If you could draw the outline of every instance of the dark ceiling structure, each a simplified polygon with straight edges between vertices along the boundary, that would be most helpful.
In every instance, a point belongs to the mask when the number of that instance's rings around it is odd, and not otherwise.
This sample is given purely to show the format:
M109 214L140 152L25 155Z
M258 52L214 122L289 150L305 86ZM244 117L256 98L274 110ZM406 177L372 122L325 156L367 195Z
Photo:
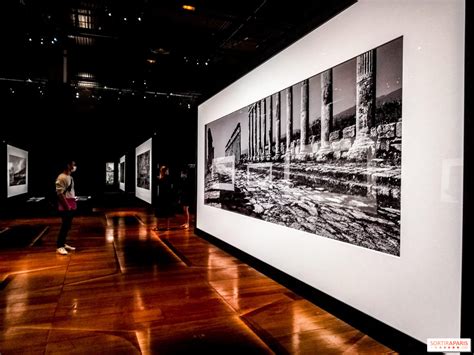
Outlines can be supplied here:
M0 57L0 98L4 104L0 135L2 141L28 149L43 157L58 151L57 131L68 133L68 154L97 160L114 159L151 136L156 136L161 143L162 151L176 159L190 161L195 160L197 108L199 104L315 28L356 2L352 0L311 1L296 0L289 2L270 0L248 1L182 0L2 0L0 6L3 16L0 26L2 53Z
M44 83L48 81L66 82L79 90L89 88L142 92L146 95L168 95L172 93L178 97L199 102L215 93L250 70L355 2L351 0L309 1L294 0L290 3L273 0L245 1L217 1L205 0L187 1L165 0L84 0L4 0L1 5L4 16L2 23L3 51L0 61L0 77Z

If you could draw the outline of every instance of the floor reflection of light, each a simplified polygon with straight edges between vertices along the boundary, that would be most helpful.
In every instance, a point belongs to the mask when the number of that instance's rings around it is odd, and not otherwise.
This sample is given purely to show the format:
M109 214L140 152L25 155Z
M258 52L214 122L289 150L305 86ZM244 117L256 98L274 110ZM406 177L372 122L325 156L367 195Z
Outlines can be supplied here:
M18 304L19 299L18 297L18 293L14 292L10 293L11 292L6 291L6 316L11 312L19 312L15 314L16 319L24 319L24 314L30 313L29 310L30 305L29 302L30 296L29 292L30 288L30 279L34 275L26 273L24 275L24 283L22 283L22 287L23 291L21 297L25 299L25 302L21 302ZM18 273L22 274L23 272ZM1 349L0 352L1 355Z
M138 232L139 239L140 241L144 241L148 239L149 234L148 233L148 228L145 226L140 224Z
M145 308L143 300L141 293L138 289L135 289L134 296L134 308L138 310L145 310Z
M302 309L300 306L300 302L298 302L291 307L291 312L293 324L293 333L304 332L304 331L313 330L318 327L318 323L314 316L314 312L311 312L306 309Z
M145 329L147 330L138 330L134 333L136 333L136 337L140 348L140 351L142 355L146 355L151 354L151 338L150 329Z
M73 299L72 306L72 312L74 315L77 314L78 306L78 299Z
M337 322L337 318L331 319L331 315L309 305L304 301L292 305L289 310L289 316L291 316L292 324L292 348L294 353L300 353L302 349L299 347L305 345L301 343L301 334L304 332L313 331L311 338L306 339L309 341L316 342L322 344L326 347L343 346L348 339L343 335L348 333L346 332L341 332L341 324L347 325L348 329L354 329L341 321Z
M234 303L235 307L238 309L240 309L240 292L239 283L240 279L239 278L235 278L233 279L232 280L232 296Z
M113 229L106 229L106 241L110 243L112 243L114 240L114 234L115 230Z
M118 229L117 238L119 240L123 240L125 237L126 233L125 229Z

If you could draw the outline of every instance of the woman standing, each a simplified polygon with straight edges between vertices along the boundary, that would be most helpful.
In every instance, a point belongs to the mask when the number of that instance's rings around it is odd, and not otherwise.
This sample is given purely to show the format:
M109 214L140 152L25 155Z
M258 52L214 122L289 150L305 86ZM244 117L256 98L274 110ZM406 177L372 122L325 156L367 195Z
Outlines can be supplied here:
M158 225L154 230L162 231L170 229L170 218L174 216L173 205L173 186L170 180L168 167L164 165L160 167L158 179L158 190L157 203L156 207L155 214L158 220ZM163 226L159 226L160 222L161 221L165 222Z

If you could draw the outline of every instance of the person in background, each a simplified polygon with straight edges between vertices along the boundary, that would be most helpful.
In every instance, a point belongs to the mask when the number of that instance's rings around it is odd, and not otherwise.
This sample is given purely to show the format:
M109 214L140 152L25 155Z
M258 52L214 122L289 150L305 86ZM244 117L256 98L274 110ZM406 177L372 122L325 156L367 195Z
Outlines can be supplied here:
M76 248L66 244L66 241L68 233L71 228L75 210L76 210L76 199L74 185L74 181L71 175L77 168L75 161L68 161L64 168L63 172L58 176L55 183L58 200L58 209L62 220L62 224L57 239L57 253L63 255L67 255L69 251L75 250Z
M170 218L174 216L173 205L173 185L171 182L169 175L169 170L166 165L162 165L159 170L158 183L158 189L157 204L155 214L159 222L164 218L164 226L157 226L154 230L160 231L169 230L170 228Z
M189 208L191 201L191 192L190 179L188 173L186 169L182 169L180 176L178 193L179 195L179 203L183 210L183 213L185 217L185 223L180 226L181 228L188 229L190 225L190 217Z

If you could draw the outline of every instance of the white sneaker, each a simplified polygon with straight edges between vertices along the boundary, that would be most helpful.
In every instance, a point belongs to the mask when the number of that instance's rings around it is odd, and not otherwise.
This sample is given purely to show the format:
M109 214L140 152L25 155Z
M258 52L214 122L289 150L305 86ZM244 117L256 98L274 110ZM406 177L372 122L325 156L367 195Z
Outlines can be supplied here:
M57 249L57 253L62 255L66 255L68 254L67 250L63 247Z
M66 244L65 243L64 248L67 250L73 251L77 249L76 248Z

